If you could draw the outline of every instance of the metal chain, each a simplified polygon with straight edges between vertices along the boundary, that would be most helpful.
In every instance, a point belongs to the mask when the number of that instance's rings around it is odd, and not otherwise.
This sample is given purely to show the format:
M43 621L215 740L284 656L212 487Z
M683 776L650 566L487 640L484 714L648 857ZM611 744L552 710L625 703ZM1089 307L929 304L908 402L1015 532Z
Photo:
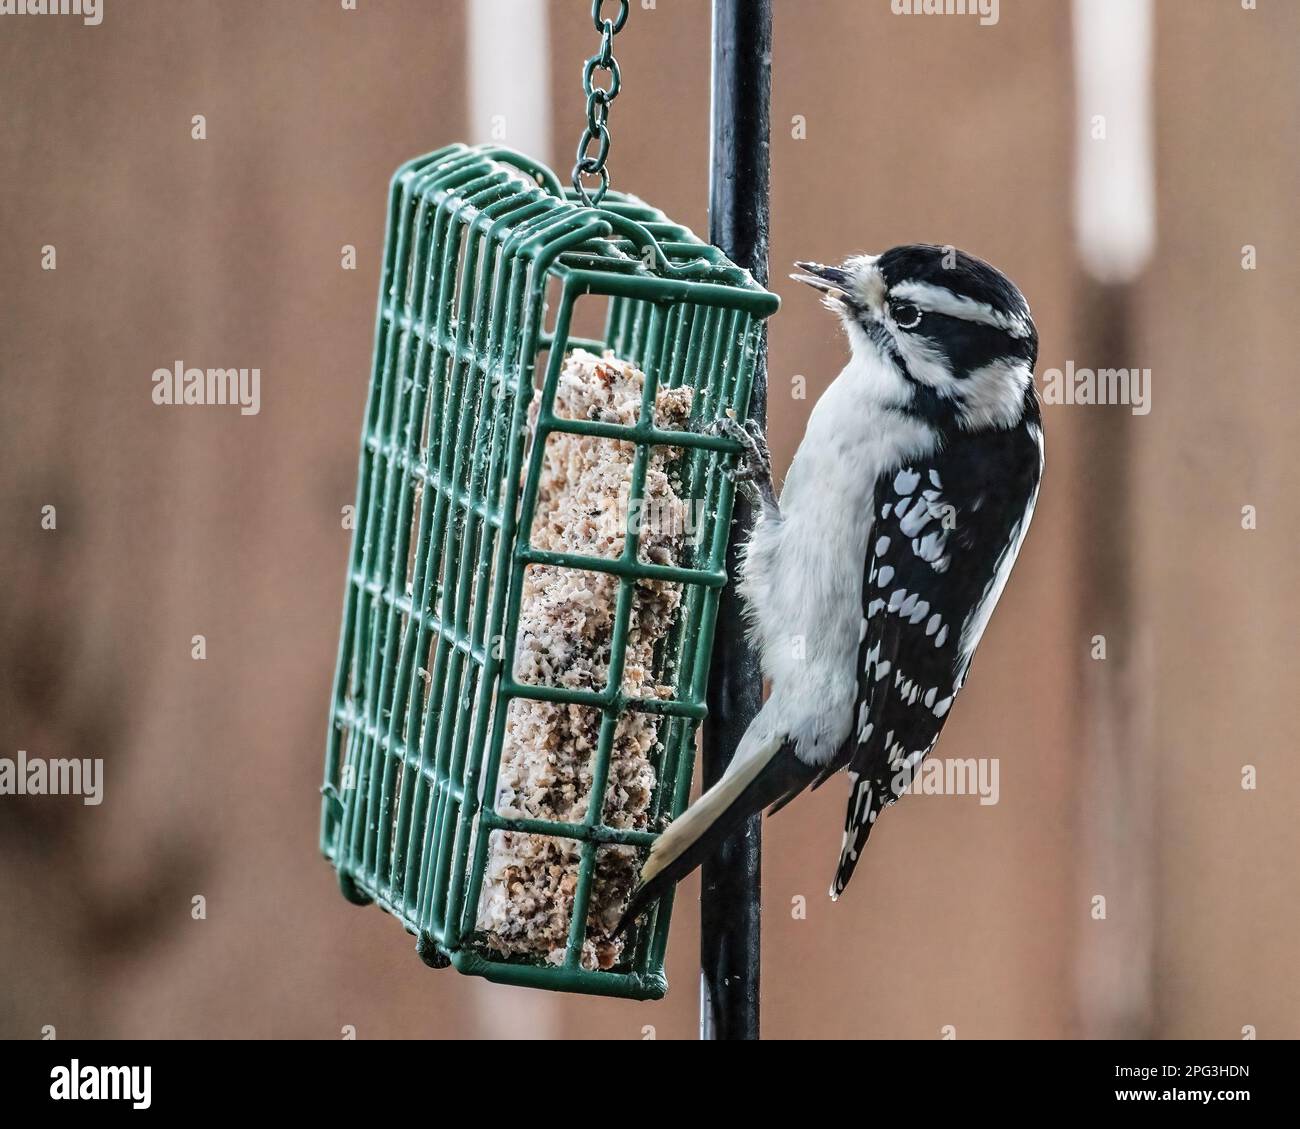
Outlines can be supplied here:
M628 17L630 0L618 0L619 10L613 19L606 18L602 11L607 0L592 0L592 16L595 27L601 34L600 51L586 61L583 72L583 86L587 101L587 124L580 138L572 179L574 189L589 208L599 206L609 188L610 178L606 164L610 147L610 135L607 125L610 105L618 95L621 83L619 66L613 54L614 37L624 26ZM605 88L594 83L598 69L609 73L609 85ZM583 176L599 177L599 184L590 192L583 182ZM590 152L593 142L597 147L594 155Z

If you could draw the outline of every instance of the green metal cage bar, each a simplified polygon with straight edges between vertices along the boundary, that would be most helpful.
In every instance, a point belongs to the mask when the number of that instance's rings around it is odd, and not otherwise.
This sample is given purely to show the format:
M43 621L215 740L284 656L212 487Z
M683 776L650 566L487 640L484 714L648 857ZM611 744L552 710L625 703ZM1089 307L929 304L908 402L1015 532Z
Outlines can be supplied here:
M454 145L402 165L392 179L370 389L360 452L355 526L326 756L320 841L350 901L378 904L403 922L426 962L512 984L635 998L660 998L671 900L665 898L613 971L590 971L579 964L597 853L605 845L649 846L658 832L611 829L601 819L616 724L627 710L661 715L650 826L681 813L688 799L697 725L706 713L705 688L734 494L718 463L737 446L700 430L709 420L748 409L759 324L779 302L719 252L641 201L611 192L600 209L580 207L549 170L505 149ZM678 450L682 498L704 515L686 560L672 567L638 561L639 529L628 528L619 559L541 552L530 543L547 435L568 432L634 444L630 504L640 505L652 447ZM564 963L559 966L500 956L475 931L491 835L498 829L580 842L580 866ZM512 667L525 569L538 563L614 575L618 585L606 688L583 691L518 682ZM505 818L493 806L509 703L516 698L582 704L602 714L585 820L575 823ZM565 355L573 348L609 349L647 374L638 420L631 426L559 417L553 403ZM642 699L622 693L623 665L636 581L647 577L683 585L682 607L656 659L655 680L672 688L671 698ZM693 388L690 430L660 430L652 419L657 391L683 385ZM575 305L593 299L607 304L604 340L571 337ZM541 393L534 427L526 419L537 388Z

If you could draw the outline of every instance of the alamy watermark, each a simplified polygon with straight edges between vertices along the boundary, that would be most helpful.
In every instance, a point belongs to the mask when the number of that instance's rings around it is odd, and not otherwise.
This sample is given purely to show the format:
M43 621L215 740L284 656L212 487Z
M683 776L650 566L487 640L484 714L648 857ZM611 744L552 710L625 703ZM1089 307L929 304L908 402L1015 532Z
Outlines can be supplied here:
M103 760L98 758L70 759L58 759L28 758L26 750L19 750L16 759L0 758L0 796L79 795L86 806L97 806L103 802Z
M44 15L81 17L84 24L88 26L99 26L103 19L103 0L0 0L0 16L13 15L39 16Z
M152 397L154 403L161 405L238 405L242 415L257 415L260 410L260 369L186 368L183 361L177 360L171 368L160 368L154 371Z
M894 796L911 795L967 795L978 796L980 806L995 806L1000 800L1000 758L942 758L928 757L918 765L905 766L895 773L890 784Z
M68 1065L55 1066L50 1073L51 1082L49 1094L53 1101L84 1100L130 1102L134 1109L143 1110L151 1107L151 1066L98 1066L82 1063L74 1057Z
M891 12L896 15L943 15L978 16L980 26L995 26L999 20L999 0L891 0Z
M1042 373L1043 403L1070 405L1128 405L1133 415L1144 416L1151 411L1152 370L1148 368L1108 368L1094 369L1076 366L1073 360L1068 360L1064 369L1048 368Z
M641 499L629 498L619 500L615 521L629 533L656 535L660 537L694 539L704 527L706 508L704 499L686 500L664 497L646 497Z

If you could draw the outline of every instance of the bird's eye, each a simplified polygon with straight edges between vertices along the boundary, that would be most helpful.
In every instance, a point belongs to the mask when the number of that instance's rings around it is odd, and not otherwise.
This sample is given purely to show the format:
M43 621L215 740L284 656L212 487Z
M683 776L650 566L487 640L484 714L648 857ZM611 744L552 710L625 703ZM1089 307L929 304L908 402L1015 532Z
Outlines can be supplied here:
M922 316L921 310L914 304L902 301L890 303L890 312L896 324L901 328L910 330L919 326Z

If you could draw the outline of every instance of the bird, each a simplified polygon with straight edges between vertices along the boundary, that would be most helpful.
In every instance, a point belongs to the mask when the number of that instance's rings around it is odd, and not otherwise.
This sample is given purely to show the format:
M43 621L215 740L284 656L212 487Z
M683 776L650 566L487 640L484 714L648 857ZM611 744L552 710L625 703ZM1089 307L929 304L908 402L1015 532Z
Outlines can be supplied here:
M801 261L793 278L816 289L847 332L850 360L816 403L778 499L761 430L753 421L720 420L714 430L738 440L742 453L728 472L753 498L759 515L741 555L736 589L771 692L747 729L723 777L655 838L616 933L621 932L755 812L776 810L844 769L849 791L842 845L829 896L837 900L850 880L878 816L906 790L941 733L1027 534L1045 465L1042 417L1034 377L1039 335L1019 287L994 266L951 246L908 243L877 255L855 255L836 266Z

